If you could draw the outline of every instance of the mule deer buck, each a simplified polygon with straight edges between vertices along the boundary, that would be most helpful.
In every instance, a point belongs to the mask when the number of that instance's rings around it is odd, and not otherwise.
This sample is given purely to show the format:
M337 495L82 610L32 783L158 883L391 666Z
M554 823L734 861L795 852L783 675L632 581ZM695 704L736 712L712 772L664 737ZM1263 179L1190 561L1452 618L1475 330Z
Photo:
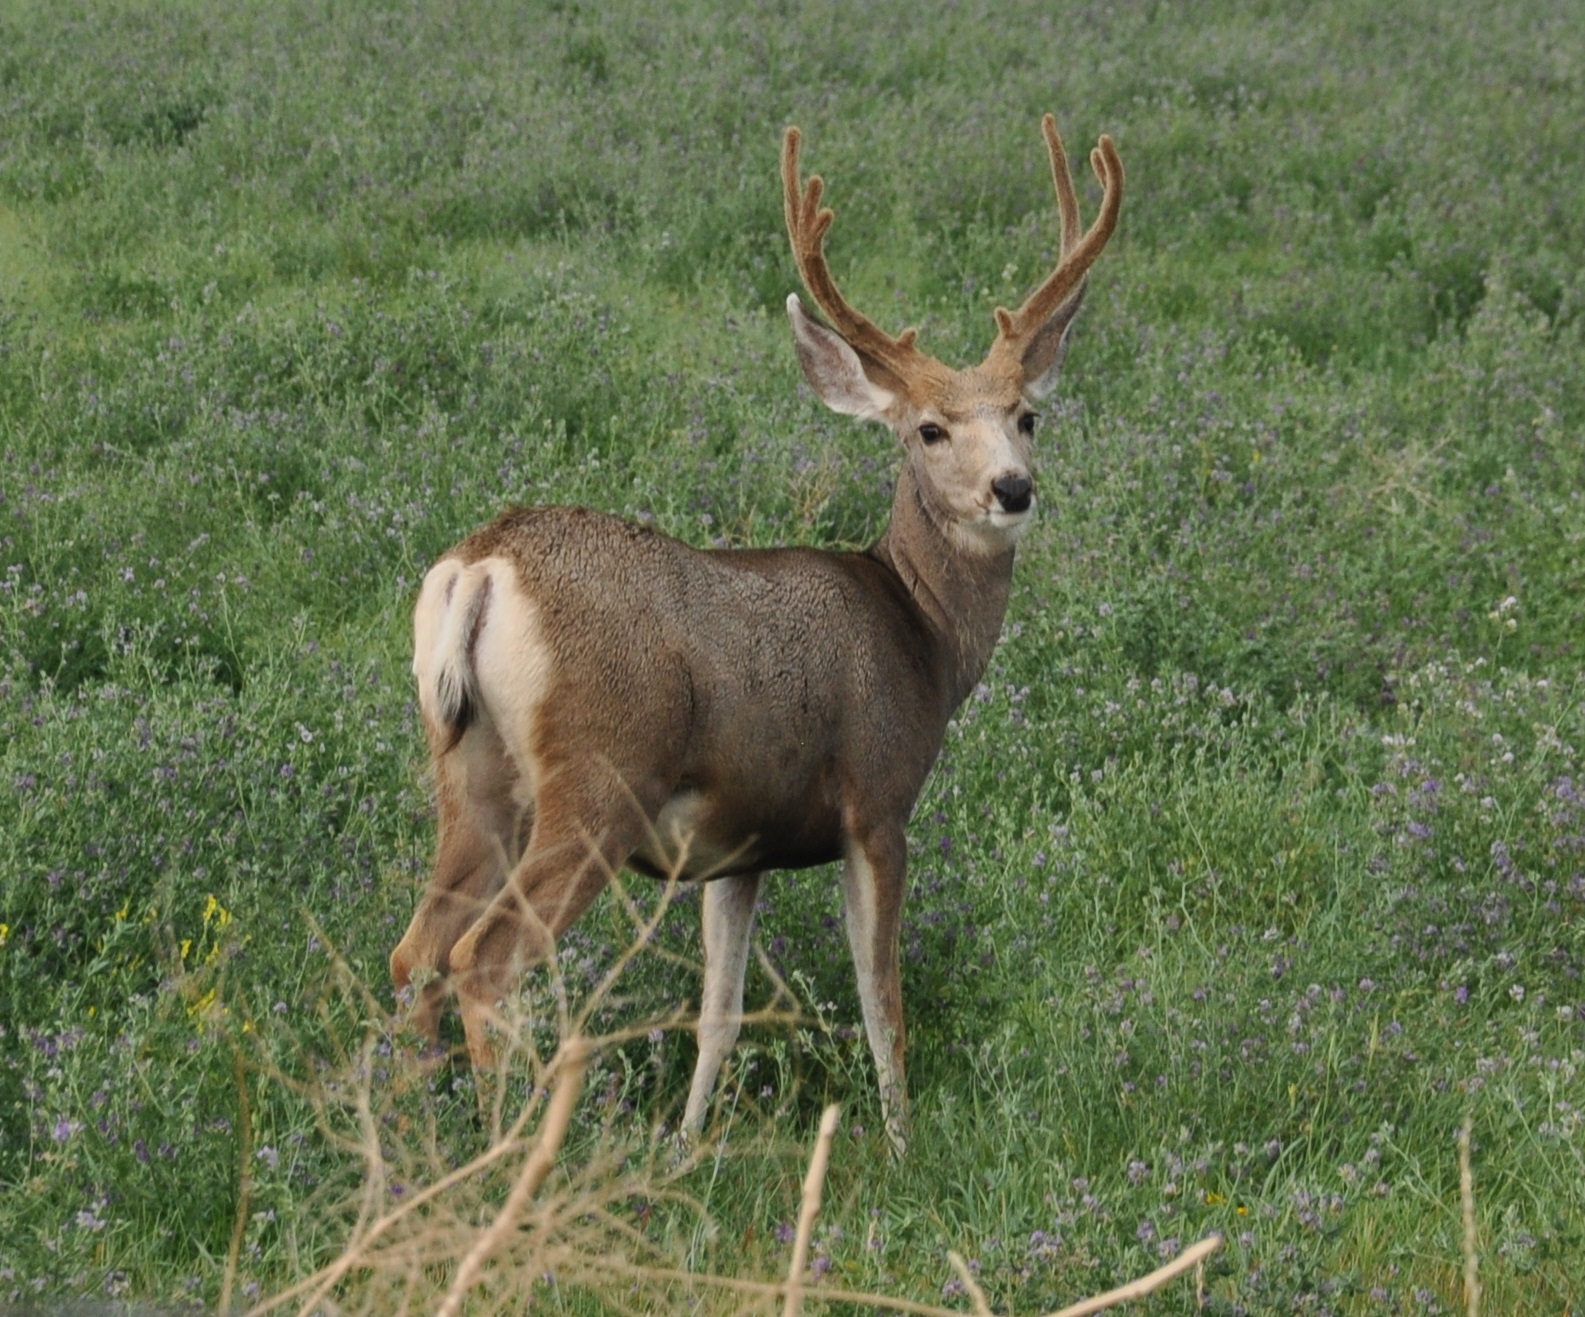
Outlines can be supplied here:
M915 330L889 336L844 299L827 268L821 178L800 181L798 129L787 129L781 158L787 225L798 270L827 325L787 298L797 356L813 389L834 411L888 424L904 449L888 529L863 553L796 548L705 551L592 510L561 507L513 508L448 552L425 576L416 606L414 675L438 787L439 833L434 874L391 963L396 985L416 987L413 1021L433 1039L448 989L456 992L473 1065L493 1066L498 1003L529 965L553 956L555 943L621 867L704 882L704 970L696 1066L683 1122L698 1129L719 1071L739 1032L751 927L762 872L842 861L845 920L889 1138L900 1153L905 1141L904 1020L898 959L908 820L953 714L981 677L1004 622L1016 542L1033 515L1033 406L1053 388L1087 275L1117 225L1125 175L1111 139L1102 135L1090 161L1105 190L1098 219L1085 233L1056 121L1042 120L1062 225L1058 265L1017 311L995 310L998 334L983 364L954 371L915 347Z

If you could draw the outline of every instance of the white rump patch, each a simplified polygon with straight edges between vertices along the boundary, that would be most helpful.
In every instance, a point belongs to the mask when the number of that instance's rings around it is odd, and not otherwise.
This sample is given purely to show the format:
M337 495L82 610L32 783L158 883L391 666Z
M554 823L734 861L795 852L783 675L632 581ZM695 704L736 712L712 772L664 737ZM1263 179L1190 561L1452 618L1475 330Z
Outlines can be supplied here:
M552 682L553 662L539 624L539 607L523 592L515 566L506 558L490 557L467 566L454 558L443 559L426 575L415 611L413 665L422 709L433 723L444 728L463 706L471 704L474 716L492 726L517 768L523 785L530 796L536 784L531 752L535 720Z

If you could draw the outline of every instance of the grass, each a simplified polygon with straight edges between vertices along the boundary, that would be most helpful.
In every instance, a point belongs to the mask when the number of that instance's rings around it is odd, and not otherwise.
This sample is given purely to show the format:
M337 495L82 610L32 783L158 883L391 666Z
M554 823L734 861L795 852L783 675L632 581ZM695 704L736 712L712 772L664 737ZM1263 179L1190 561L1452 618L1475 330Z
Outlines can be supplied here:
M1099 267L1039 457L1044 517L1023 545L1004 643L957 721L915 819L905 962L916 1135L904 1163L887 1160L830 873L769 883L750 1001L799 1000L802 1021L750 1028L723 1094L724 1146L678 1169L653 1160L686 1090L692 1044L660 1028L695 995L696 919L687 893L591 1025L629 1033L594 1058L560 1185L611 1167L612 1249L746 1278L778 1278L820 1109L843 1101L810 1275L927 1302L964 1302L952 1248L999 1311L1053 1308L1141 1273L1212 1229L1229 1238L1205 1284L1212 1311L1453 1312L1463 1305L1457 1133L1468 1116L1486 1310L1562 1312L1585 1290L1585 805L1581 804L1585 622L1585 175L1577 166L1585 26L1550 5L1018 5L926 15L909 6L530 5L246 6L0 3L0 1126L0 1303L93 1296L164 1303L262 1302L344 1250L372 1178L356 1098L383 1115L376 1147L417 1184L488 1143L465 1070L411 1086L388 1020L384 965L423 881L433 834L407 666L408 610L426 565L505 502L581 502L646 519L696 544L865 543L889 506L891 440L823 413L799 379L779 305L793 287L774 170L779 130L796 120L837 211L831 260L857 303L955 364L984 352L996 301L1015 300L1049 263L1057 238L1036 122L1053 109L1072 146L1112 132L1130 173L1122 227ZM621 902L603 901L566 941L567 992L591 992L633 932ZM630 1302L590 1279L555 1295L575 1312ZM1150 1299L1158 1312L1193 1306L1187 1288Z

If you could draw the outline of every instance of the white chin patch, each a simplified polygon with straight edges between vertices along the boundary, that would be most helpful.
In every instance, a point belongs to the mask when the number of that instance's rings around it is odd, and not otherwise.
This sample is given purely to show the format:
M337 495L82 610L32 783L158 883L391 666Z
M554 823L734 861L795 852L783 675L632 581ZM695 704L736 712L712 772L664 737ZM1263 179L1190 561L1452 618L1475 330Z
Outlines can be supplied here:
M1031 499L1030 505L1021 512L1011 512L998 508L991 509L986 516L986 523L1002 534L1014 536L1020 535L1033 519L1036 507L1035 501Z
M954 537L963 548L991 552L1004 550L1018 541L1033 521L1036 504L1032 501L1030 507L1022 512L1014 513L998 508L987 510L971 520L953 522Z

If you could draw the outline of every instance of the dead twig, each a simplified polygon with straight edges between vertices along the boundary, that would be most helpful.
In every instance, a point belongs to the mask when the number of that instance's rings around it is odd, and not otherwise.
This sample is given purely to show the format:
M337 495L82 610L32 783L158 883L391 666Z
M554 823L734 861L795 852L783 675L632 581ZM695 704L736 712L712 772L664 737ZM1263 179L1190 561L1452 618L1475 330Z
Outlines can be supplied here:
M798 1317L802 1307L803 1277L813 1225L821 1204L823 1183L829 1160L831 1146L840 1113L840 1107L832 1103L823 1112L814 1150L803 1186L803 1196L788 1274L783 1317Z
M1481 1290L1478 1275L1477 1236L1471 1158L1472 1115L1467 1113L1458 1139L1460 1178L1460 1192L1463 1227L1462 1244L1464 1267L1464 1290L1467 1317L1479 1317Z
M540 1136L496 1218L463 1259L439 1311L439 1317L456 1317L487 1261L516 1228L519 1217L549 1173L567 1133L587 1069L590 1050L584 1039L573 1037L561 1046L559 1057L552 1060L552 1070L561 1072L543 1120Z
M1063 1309L1050 1317L1083 1317L1148 1294L1158 1289L1171 1280L1200 1265L1203 1261L1220 1248L1223 1241L1221 1235L1212 1235L1191 1246L1176 1258L1142 1278Z
M253 1140L245 1061L241 1049L232 1038L233 1067L238 1099L239 1160L238 1171L238 1198L222 1281L219 1311L229 1311L237 1274L243 1240L251 1209Z
M1222 1246L1222 1236L1212 1235L1190 1247L1178 1257L1144 1277L1051 1314L1045 1317L1083 1317L1148 1294L1196 1267ZM787 1296L791 1281L756 1281L689 1271L627 1264L614 1258L605 1264L611 1273L639 1279L671 1282L692 1287L707 1287L764 1299ZM963 1317L962 1311L885 1294L813 1285L799 1286L800 1300L837 1303L910 1314L914 1317Z
M973 1302L977 1317L991 1317L991 1311L987 1298L975 1279L965 1259L956 1250L949 1250L948 1255L949 1262L957 1273L960 1281Z
M461 1166L450 1165L430 1147L430 1176L402 1172L401 1131L388 1152L380 1139L389 1110L376 1104L373 1058L380 1035L366 1029L361 1047L341 1058L357 1081L345 1095L324 1089L324 1099L344 1104L357 1132L336 1142L362 1152L366 1170L348 1204L356 1217L341 1255L306 1278L256 1305L248 1317L257 1317L290 1302L305 1312L433 1312L452 1317L477 1307L481 1314L523 1309L539 1282L605 1295L617 1284L662 1307L679 1289L696 1296L713 1291L766 1312L781 1300L782 1317L799 1317L808 1301L937 1317L961 1317L962 1309L809 1282L810 1253L840 1113L836 1105L825 1109L809 1158L787 1272L782 1280L751 1280L672 1267L666 1247L629 1221L625 1203L673 1198L678 1164L658 1176L653 1161L634 1170L601 1139L555 1188L546 1188L565 1144L593 1057L657 1027L653 1019L594 1039L578 1027L591 1013L566 1002L558 1012L565 1031L553 1057L542 1063L530 1043L523 1052L532 1063L533 1083L519 1113L507 1124L499 1106L489 1127L489 1146ZM1064 1309L1050 1317L1083 1317L1149 1294L1184 1273L1198 1271L1197 1297L1203 1297L1203 1264L1223 1241L1213 1235L1142 1278ZM963 1257L954 1251L947 1256L978 1317L990 1317L990 1301ZM1466 1130L1463 1153L1467 1292L1473 1291L1473 1216ZM636 950L650 945L660 916L633 907ZM619 976L607 974L591 996L604 1001ZM412 1193L404 1183L421 1177L431 1182ZM666 1028L686 1027L679 1015L661 1021ZM386 1158L394 1158L401 1183L393 1182ZM749 1018L781 1018L772 1007ZM501 1203L479 1215L484 1200ZM788 993L777 979L777 1001Z

